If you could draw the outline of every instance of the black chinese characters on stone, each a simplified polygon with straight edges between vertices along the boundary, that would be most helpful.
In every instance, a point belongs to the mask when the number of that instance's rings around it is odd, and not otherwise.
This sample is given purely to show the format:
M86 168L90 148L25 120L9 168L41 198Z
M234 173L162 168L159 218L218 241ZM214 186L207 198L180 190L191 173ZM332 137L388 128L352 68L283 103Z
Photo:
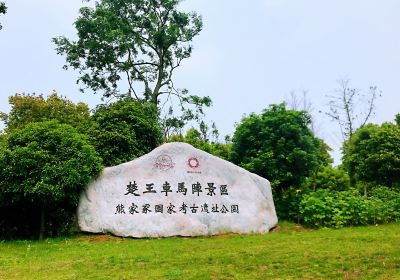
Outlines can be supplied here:
M128 215L159 214L166 214L171 215L180 213L184 215L193 214L209 214L213 213L226 214L239 214L239 205L237 204L228 205L215 203L206 202L188 205L187 201L176 205L170 202L168 205L159 204L153 205L146 203L139 205L132 203L125 205L122 202L115 207L115 215ZM224 184L219 185L214 182L208 182L204 184L205 188L200 182L191 183L179 182L175 185L167 181L159 185L152 182L147 182L142 186L138 184L135 179L132 184L131 180L126 187L125 197L129 195L136 197L143 195L152 195L158 193L166 197L175 193L178 195L186 196L190 195L199 197L202 196L214 197L219 195L222 196L229 196L228 185ZM191 186L191 193L186 186L186 185Z
M157 204L153 206L149 204L145 204L140 207L133 202L128 208L128 212L130 215L143 214L148 214L153 212L163 214L165 209L166 209L165 213L172 215L173 214L181 213L185 215L190 213L195 214L199 214L203 213L208 214L212 213L229 214L227 213L235 214L233 213L239 214L239 205L234 204L229 207L223 204L211 204L207 203L199 204L194 204L190 207L184 202L178 207L170 202L165 208L163 204ZM121 215L125 214L125 206L121 203L116 206L115 215ZM141 212L138 210L141 209Z
M127 193L124 194L127 195L131 194L135 196L141 196L135 192L138 191L138 187L136 181L133 182L135 183L129 182L129 183L126 188L127 189Z
M179 182L176 186L172 186L167 180L161 185L161 189L160 193L164 193L165 196L168 196L169 193L173 193L173 188L176 187L176 193L179 193L185 196L188 194L188 189L186 186L185 182ZM139 187L136 181L133 181L133 183L130 181L126 187L126 191L125 195L141 196L139 193ZM217 188L215 182L206 182L207 186L204 189L206 190L204 193L209 196L216 196L217 194L216 192ZM191 184L191 188L192 190L190 194L200 196L200 193L203 193L203 186L198 182ZM157 193L155 183L145 183L145 189L141 194L153 194ZM225 183L219 186L220 194L221 196L225 195L229 195L228 191L228 187Z

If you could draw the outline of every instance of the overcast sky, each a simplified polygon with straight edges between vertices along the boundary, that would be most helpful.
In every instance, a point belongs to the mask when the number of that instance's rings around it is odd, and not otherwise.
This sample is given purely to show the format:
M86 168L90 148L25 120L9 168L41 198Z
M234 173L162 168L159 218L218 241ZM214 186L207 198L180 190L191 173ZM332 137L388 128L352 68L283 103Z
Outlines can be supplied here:
M336 125L317 112L326 110L327 98L337 87L337 80L343 78L352 80L350 86L367 91L370 85L376 85L382 92L382 97L378 100L376 114L372 121L377 123L392 121L400 109L400 0L249 0L245 1L229 0L186 0L181 5L184 10L197 12L203 16L204 29L193 43L194 51L191 58L186 61L176 74L175 83L178 87L189 89L191 93L211 96L214 106L207 111L207 119L215 121L222 135L233 134L235 122L239 122L243 115L253 112L259 113L270 104L287 100L290 92L308 91L308 96L315 108L317 134L336 150L335 159L340 157L338 152L341 144L341 135ZM100 96L79 93L76 83L77 73L72 70L66 71L62 70L64 58L56 54L51 38L62 35L75 39L74 23L80 7L87 4L79 0L6 0L9 12L0 18L3 28L0 32L0 111L9 112L8 96L20 92L49 94L54 90L74 101L87 102L91 108L100 103Z

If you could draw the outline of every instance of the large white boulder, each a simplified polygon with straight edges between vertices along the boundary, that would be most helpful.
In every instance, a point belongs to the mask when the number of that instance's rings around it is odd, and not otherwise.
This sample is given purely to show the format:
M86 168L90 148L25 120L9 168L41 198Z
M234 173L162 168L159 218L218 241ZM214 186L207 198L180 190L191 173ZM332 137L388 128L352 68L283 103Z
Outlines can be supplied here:
M144 237L191 236L206 235L213 235L225 233L266 233L278 223L271 191L270 183L265 179L233 164L183 143L169 143L158 147L150 153L130 162L107 168L91 183L81 197L78 210L78 217L79 225L82 231L97 233L101 232L113 234L119 236Z

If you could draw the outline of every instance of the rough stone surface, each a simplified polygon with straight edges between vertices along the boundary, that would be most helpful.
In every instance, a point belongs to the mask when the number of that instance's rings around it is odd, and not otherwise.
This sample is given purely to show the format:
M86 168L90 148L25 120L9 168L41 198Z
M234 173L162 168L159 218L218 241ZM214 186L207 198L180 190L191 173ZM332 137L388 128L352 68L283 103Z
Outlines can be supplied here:
M188 144L182 143L169 143L161 146L151 152L133 161L116 166L107 168L91 183L81 197L78 210L78 217L79 225L82 231L97 233L102 232L108 232L118 236L131 237L156 237L212 235L232 232L237 233L266 233L278 223L273 201L270 184L267 180L249 172L231 163L197 149ZM188 189L185 196L183 186ZM201 186L201 192L196 191Z

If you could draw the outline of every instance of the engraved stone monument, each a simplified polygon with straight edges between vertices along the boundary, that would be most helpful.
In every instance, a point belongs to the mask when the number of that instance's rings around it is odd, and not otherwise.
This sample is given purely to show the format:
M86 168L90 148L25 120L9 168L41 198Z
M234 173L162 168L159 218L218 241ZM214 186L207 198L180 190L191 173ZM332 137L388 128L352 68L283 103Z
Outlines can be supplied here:
M88 187L82 194L78 209L78 217L79 225L82 231L97 233L111 233L118 236L131 237L153 237L214 235L226 233L266 233L278 223L273 201L270 184L267 180L243 169L229 162L197 149L188 144L182 143L169 143L161 146L146 155L132 161L117 166L106 168Z

